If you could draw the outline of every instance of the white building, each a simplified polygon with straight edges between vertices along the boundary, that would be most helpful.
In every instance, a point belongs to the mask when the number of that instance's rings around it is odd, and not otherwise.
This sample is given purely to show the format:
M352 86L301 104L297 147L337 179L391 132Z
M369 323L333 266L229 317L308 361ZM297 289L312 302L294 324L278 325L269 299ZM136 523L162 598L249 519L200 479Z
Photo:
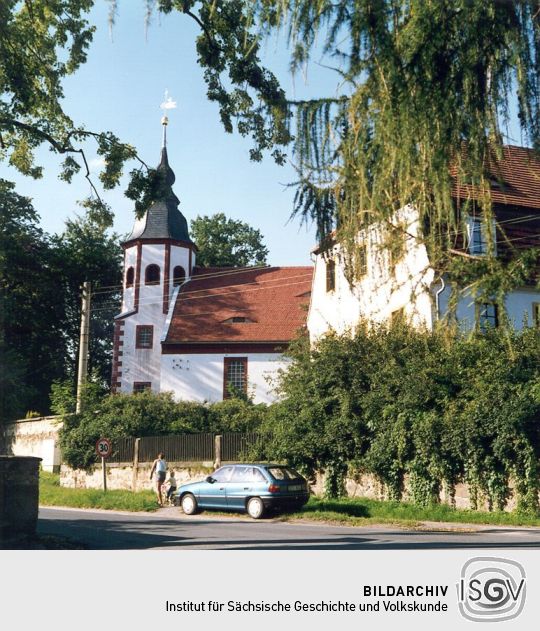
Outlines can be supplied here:
M112 382L114 391L127 392L146 390L174 392L177 399L214 402L228 397L233 389L243 391L257 403L276 401L273 383L280 369L287 367L283 352L306 322L312 342L331 331L342 333L353 331L360 321L383 322L402 317L415 326L431 329L436 321L450 316L449 300L452 290L458 290L458 300L452 314L464 328L499 324L502 306L515 327L540 324L540 293L532 277L504 297L504 306L490 299L477 300L469 291L449 286L448 278L434 267L421 237L418 215L411 205L395 214L392 254L386 246L389 228L373 225L359 234L355 252L357 268L356 281L349 282L339 243L331 242L314 250L315 267L205 268L196 267L197 246L190 239L187 224L172 188L175 179L164 146L159 170L164 182L162 190L124 244L125 260L122 313L116 317ZM525 148L507 147L504 161L497 165L492 194L495 224L488 227L480 215L468 217L466 233L457 239L454 255L480 259L487 253L486 230L494 230L497 256L509 261L517 251L540 246L540 163ZM457 207L463 198L475 199L474 187L465 186L455 192Z
M164 145L158 169L163 181L162 189L141 220L136 222L132 232L124 243L124 278L122 311L115 319L112 386L114 391L127 393L150 389L155 392L172 391L179 400L215 402L228 397L235 390L246 393L256 403L272 403L276 398L273 383L280 369L287 365L282 353L305 323L313 272L313 267L201 268L196 267L197 246L190 239L186 220L178 208L179 201L172 190L175 177L168 163L167 151Z
M500 324L501 306L516 329L528 324L540 326L540 295L534 275L504 297L504 306L494 299L478 299L467 290L451 286L446 276L438 271L430 261L427 249L421 237L418 214L410 205L398 212L394 218L395 231L392 238L404 240L396 255L383 246L388 240L388 228L376 224L359 233L355 254L358 272L353 283L346 280L346 268L340 245L334 240L314 250L315 260L314 280L308 319L310 338L315 341L330 331L341 333L354 330L359 321L383 322L403 317L411 324L431 329L438 319L453 317L465 328ZM505 147L503 161L495 165L491 191L495 218L494 226L487 226L480 215L468 217L466 234L458 237L454 256L464 256L471 259L484 257L487 253L486 229L494 231L497 256L508 260L517 252L540 246L540 163L530 150L518 147ZM472 186L455 187L456 206L465 199L474 200L477 194ZM459 291L455 311L449 308L451 290Z

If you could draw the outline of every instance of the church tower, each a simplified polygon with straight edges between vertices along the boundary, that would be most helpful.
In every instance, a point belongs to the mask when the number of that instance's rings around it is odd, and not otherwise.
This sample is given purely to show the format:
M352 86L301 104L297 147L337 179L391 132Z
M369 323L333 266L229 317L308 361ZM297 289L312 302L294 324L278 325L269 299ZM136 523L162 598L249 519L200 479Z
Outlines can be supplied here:
M159 391L160 378L161 338L167 320L180 286L191 277L197 249L189 235L187 221L179 209L179 201L172 188L176 178L168 162L166 135L168 120L165 115L162 120L163 130L163 142L161 152L161 160L157 168L160 179L154 198L142 218L136 221L131 233L122 245L124 252L124 273L122 311L115 319L112 386L113 391L126 393L148 389Z

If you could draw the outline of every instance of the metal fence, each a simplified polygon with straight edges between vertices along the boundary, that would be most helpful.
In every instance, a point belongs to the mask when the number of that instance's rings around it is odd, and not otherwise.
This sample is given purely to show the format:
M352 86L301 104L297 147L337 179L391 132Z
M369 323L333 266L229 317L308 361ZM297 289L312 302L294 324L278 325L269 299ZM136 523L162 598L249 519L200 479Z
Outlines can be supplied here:
M156 457L159 452L164 452L166 460L173 462L182 462L213 461L214 457L214 435L210 433L199 433L195 434L187 434L172 436L145 437L140 439L139 452L139 462L152 462Z
M249 457L249 452L259 443L260 435L256 433L225 433L222 435L221 454L222 461L239 461L244 460Z
M112 444L112 451L111 455L108 459L108 462L118 463L129 462L133 461L135 442L135 438L131 437L114 440Z
M138 456L138 462L144 463L153 462L159 452L165 453L165 459L171 462L214 462L216 458L215 446L216 442L216 435L212 433L195 433L170 436L143 437L139 439ZM221 461L229 461L242 460L249 456L250 451L264 438L258 433L237 433L230 432L221 434ZM109 462L134 462L136 438L130 437L114 440L112 452Z

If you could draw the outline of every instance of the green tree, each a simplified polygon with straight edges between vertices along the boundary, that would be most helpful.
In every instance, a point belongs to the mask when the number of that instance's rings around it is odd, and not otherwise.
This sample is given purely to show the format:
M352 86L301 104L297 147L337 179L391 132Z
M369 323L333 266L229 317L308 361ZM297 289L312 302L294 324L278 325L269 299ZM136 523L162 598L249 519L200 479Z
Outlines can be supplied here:
M118 286L121 281L121 253L117 235L107 233L107 227L90 214L68 222L62 235L51 237L38 228L39 217L29 199L17 194L12 183L0 179L0 345L2 352L0 379L2 406L0 418L18 418L30 409L45 414L49 409L49 393L52 381L75 375L75 364L78 347L80 312L80 288L84 280L92 279L96 288L91 323L90 368L105 384L110 380L113 315L118 311ZM108 288L100 292L99 285Z
M198 216L190 222L191 235L199 250L197 257L197 263L202 266L237 266L264 265L269 251L263 243L263 238L260 231L239 220L227 219L223 213L218 213L211 216Z
M288 146L292 147L298 173L296 202L292 214L315 221L321 240L335 227L347 254L354 255L358 230L370 222L391 220L395 210L413 201L421 215L422 240L431 248L433 261L439 268L450 267L452 259L444 255L463 226L452 195L452 175L465 182L474 182L481 193L478 204L488 217L492 215L488 166L500 154L512 105L516 107L523 137L534 149L540 149L540 16L535 3L528 0L487 3L483 0L367 0L353 4L347 0L159 0L145 5L166 15L178 12L201 28L195 44L209 99L217 103L225 132L236 131L253 139L252 158L259 161L267 151L281 164ZM72 122L63 110L62 81L84 63L94 28L86 19L93 0L6 0L0 8L0 156L35 178L42 172L33 162L33 150L44 141L58 154L66 155L62 176L68 181L81 169L88 175L82 142L94 138L106 163L100 177L106 189L117 184L125 161L136 156L135 149L108 132L91 132ZM336 71L337 88L312 100L289 100L273 74L261 63L260 52L264 38L284 30L294 72L305 68L313 54L321 55ZM159 183L159 175L142 165L133 175L128 192L139 214ZM111 17L116 13L118 2L111 0ZM478 272L490 276L489 267Z
M34 177L42 177L42 168L34 162L35 148L46 142L52 151L65 157L62 168L62 178L69 182L81 169L92 184L83 145L85 140L94 139L97 144L97 151L106 161L100 178L106 189L118 184L124 162L136 156L134 148L121 142L114 134L101 130L89 131L73 122L64 109L62 84L65 78L75 72L87 60L87 51L96 28L88 22L87 15L94 4L93 0L5 0L0 5L0 137L0 159L7 160L22 173Z
M52 380L63 376L65 341L61 324L64 319L61 283L56 274L56 257L50 238L37 226L39 218L29 199L16 193L13 184L0 179L0 342L2 347L2 417L11 419L24 415L27 410L48 411L48 391Z
M491 331L484 335L445 330L430 332L410 329L402 324L389 328L382 326L358 327L354 335L328 336L312 349L305 341L292 350L293 363L281 380L282 401L269 409L262 427L270 437L264 445L262 456L286 460L307 472L323 470L327 473L327 492L331 495L342 493L344 473L367 472L375 475L391 498L401 499L406 488L412 500L423 506L438 501L442 489L453 499L456 484L461 481L468 485L474 507L487 504L488 508L504 508L511 494L510 484L512 480L520 510L538 511L538 460L540 456L539 399L538 395L540 335L536 328L528 328L518 332Z
M94 445L98 438L105 435L113 439L132 436L137 437L180 434L197 432L256 431L266 414L267 407L233 399L213 404L174 400L173 393L108 394L99 383L89 382L83 390L83 412L75 415L75 397L73 384L68 382L56 382L53 386L52 399L54 412L64 416L64 422L60 437L63 455L69 465L76 468L88 468L95 463Z
M57 279L62 285L62 294L57 298L62 300L62 327L66 348L64 375L75 377L76 360L78 355L81 302L81 287L85 280L91 281L92 287L89 352L89 371L103 384L109 385L112 367L112 348L114 317L119 312L120 298L120 287L122 280L122 253L118 235L108 230L108 222L101 223L102 215L96 216L87 210L86 214L74 220L67 220L64 231L51 239L57 263Z

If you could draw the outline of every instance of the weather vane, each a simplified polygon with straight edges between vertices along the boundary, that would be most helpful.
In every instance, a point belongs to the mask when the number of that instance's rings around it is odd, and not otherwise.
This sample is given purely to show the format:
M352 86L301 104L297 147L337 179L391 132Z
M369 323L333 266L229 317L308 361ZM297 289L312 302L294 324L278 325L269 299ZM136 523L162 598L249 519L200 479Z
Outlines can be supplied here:
M177 109L177 102L173 100L169 93L168 88L165 91L165 100L161 103L160 108L165 112L171 109ZM166 145L166 130L168 123L168 116L164 113L161 122L163 126L163 147L167 146Z

